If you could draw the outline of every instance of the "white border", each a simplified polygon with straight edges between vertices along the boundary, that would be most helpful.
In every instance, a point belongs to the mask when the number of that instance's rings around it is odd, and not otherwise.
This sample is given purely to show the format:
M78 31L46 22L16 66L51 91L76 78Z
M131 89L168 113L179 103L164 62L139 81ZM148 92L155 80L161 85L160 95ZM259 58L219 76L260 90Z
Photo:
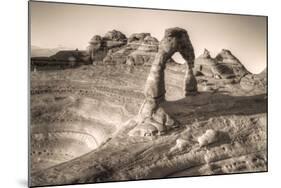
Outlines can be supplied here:
M145 181L114 183L79 185L74 187L101 187L105 188L112 187L133 187L137 188L144 187L226 187L230 188L245 187L263 187L279 185L278 177L280 177L280 143L280 126L279 112L280 96L280 55L279 51L280 45L280 8L278 1L274 0L192 0L136 0L128 2L128 0L67 0L67 2L127 6L170 9L215 12L267 15L269 16L269 124L269 172L253 174L200 177ZM1 119L1 152L0 156L1 165L0 171L1 183L0 187L12 187L14 188L27 186L27 83L27 0L7 0L1 2L1 9L0 13L1 25L1 79Z

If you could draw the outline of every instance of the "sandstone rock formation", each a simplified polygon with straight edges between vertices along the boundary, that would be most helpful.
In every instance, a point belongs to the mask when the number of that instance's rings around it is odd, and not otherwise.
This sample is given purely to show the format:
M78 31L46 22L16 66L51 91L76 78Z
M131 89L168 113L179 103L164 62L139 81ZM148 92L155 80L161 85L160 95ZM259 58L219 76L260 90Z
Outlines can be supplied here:
M157 39L153 37L149 35L145 35L147 36L141 40L133 40L131 39L132 42L140 42L140 44L138 48L127 56L126 64L131 65L151 65L158 50L158 47L159 43Z
M121 32L116 30L111 30L113 31L108 31L103 38L103 40L108 41L115 42L117 43L115 44L119 44L117 42L124 43L128 42L127 41L127 39L126 35Z
M150 65L152 62L157 51L158 51L158 47L159 43L157 39L151 36L150 33L135 33L130 36L126 45L118 49L113 51L113 50L109 52L103 61L106 64L117 64L138 65L142 65L146 64Z
M186 73L184 79L184 87L183 85L184 91L183 89L184 94L182 95L186 96L190 95L194 95L196 94L198 90L197 85L197 81L193 73L193 70L188 68L187 67Z
M44 169L71 160L97 148L110 138L124 122L133 117L138 112L138 108L144 99L141 90L131 91L125 88L137 88L144 83L142 75L129 75L124 68L116 70L116 67L96 66L86 66L75 69L64 69L61 75L53 71L41 71L37 72L32 75L31 95L32 100L31 103L31 157L32 162L31 171L33 172ZM109 76L116 75L116 80ZM129 77L130 81L126 81Z
M249 73L247 70L241 63L229 50L223 49L222 50L215 58L212 58L208 50L206 49L205 49L203 54L196 58L195 63L195 74L198 76L203 75L208 77L212 77L220 79L235 79L239 81L241 78Z
M195 63L195 69L196 75L202 75L210 77L214 77L219 79L222 78L232 78L235 76L233 70L226 66L219 63L218 62L216 59L212 58L208 50L206 49L205 49L203 54L196 58Z
M104 37L102 37L99 35L97 35L93 36L89 43L87 50L89 54L91 61L97 63L101 63L104 59L108 53L118 49L122 46L123 46L127 43L127 39L125 35L119 31L113 30L108 32L107 32Z
M195 65L194 72L195 70L195 75L204 75L210 77L214 77L213 67L218 63L211 57L210 52L206 49L204 49L204 52L199 57L195 59Z
M135 33L129 36L131 37L128 38L128 42L131 43L142 43L146 37L150 37L151 36L150 33Z
M132 66L140 65L151 66L159 47L159 41L149 33L134 33L127 39L125 35L119 31L113 30L106 33L104 37L96 35L91 39L87 48L88 53L92 62L101 64L114 65L126 64ZM178 66L172 58L168 59L168 63L172 62L171 66L172 65ZM182 69L182 67L179 68Z
M240 82L240 86L246 91L253 91L257 89L261 89L261 88L265 90L266 92L267 88L267 71L266 69L261 72L262 73L256 74L247 74L243 77L241 78Z
M145 85L144 92L146 98L143 104L140 109L138 116L138 123L137 128L131 131L135 132L139 132L139 127L148 126L152 126L156 127L159 134L163 133L173 126L177 126L175 121L169 116L161 106L161 104L165 99L165 94L166 92L165 87L164 72L167 62L175 52L179 52L188 63L188 68L185 85L185 94L191 92L191 88L193 89L192 93L197 91L197 83L193 81L196 80L193 74L192 70L194 62L194 53L192 45L186 30L179 28L170 28L165 30L165 36L161 41L159 47L158 53L156 55L151 68ZM193 84L190 88L189 84Z
M87 47L87 51L90 57L91 62L95 62L102 61L107 52L106 47L103 41L102 42L102 37L98 35L96 35L92 37L89 43L89 46Z
M115 66L82 66L75 69L68 69L60 71L40 71L31 73L31 141L30 159L31 163L31 186L39 186L131 180L172 177L179 177L263 171L267 171L267 108L266 89L258 88L254 91L245 92L238 84L226 84L225 80L206 77L197 77L199 95L182 98L182 89L185 73L180 71L165 69L166 101L160 104L168 115L181 125L178 129L174 129L163 136L145 137L134 137L140 135L152 135L158 133L158 128L153 125L144 127L138 126L141 132L127 136L137 129L135 116L138 112L145 98L142 90L151 67L143 66L135 66L132 72L126 70L127 65ZM200 147L198 140L209 129L227 133L230 140L222 139ZM208 86L217 89L214 93L202 90L204 83L201 79L205 80ZM266 78L265 71L261 77Z
M246 75L247 74L249 74L249 72L237 58L232 54L230 50L224 49L222 49L222 50L215 58L223 67L221 71L222 72L224 72L224 70L232 70L236 78L240 78Z

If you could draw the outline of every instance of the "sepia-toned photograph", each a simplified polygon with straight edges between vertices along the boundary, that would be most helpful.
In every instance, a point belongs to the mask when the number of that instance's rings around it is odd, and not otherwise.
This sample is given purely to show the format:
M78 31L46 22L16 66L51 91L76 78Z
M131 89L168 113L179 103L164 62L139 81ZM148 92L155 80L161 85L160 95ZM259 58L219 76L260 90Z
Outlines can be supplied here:
M29 183L30 187L113 182L233 174L268 172L268 144L267 123L268 111L267 38L268 17L260 15L245 15L209 12L203 12L127 7L51 2L29 1L29 162Z

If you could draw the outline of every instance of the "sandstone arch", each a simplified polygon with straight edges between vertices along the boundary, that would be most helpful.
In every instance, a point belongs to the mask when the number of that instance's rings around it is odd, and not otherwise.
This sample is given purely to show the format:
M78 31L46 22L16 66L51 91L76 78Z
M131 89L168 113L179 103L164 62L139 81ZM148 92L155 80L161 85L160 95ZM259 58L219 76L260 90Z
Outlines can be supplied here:
M140 108L137 121L137 125L129 134L133 135L146 134L154 134L151 132L156 132L159 134L165 133L168 129L174 126L177 126L177 124L165 111L160 105L161 103L165 101L165 79L164 71L166 67L167 62L175 52L179 52L186 61L187 63L187 69L185 79L184 89L183 91L185 96L192 92L197 92L197 83L195 78L193 74L194 60L195 57L193 47L189 38L187 31L181 28L176 27L174 28L170 28L165 30L165 34L163 38L160 43L158 53L157 53L153 62L144 88L145 100ZM151 131L151 127L153 127L153 131Z

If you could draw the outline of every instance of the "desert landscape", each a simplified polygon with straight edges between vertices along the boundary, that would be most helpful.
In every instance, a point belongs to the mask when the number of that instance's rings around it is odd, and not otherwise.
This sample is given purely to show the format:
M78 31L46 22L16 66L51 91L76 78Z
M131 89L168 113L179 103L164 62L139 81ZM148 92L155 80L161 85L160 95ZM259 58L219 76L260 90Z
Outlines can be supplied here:
M117 30L111 30L106 33L97 33L90 39L87 50L72 49L52 51L51 55L40 50L42 56L38 55L38 47L35 57L31 57L30 113L31 117L30 132L30 164L31 186L36 186L119 181L225 174L267 171L267 69L258 74L250 73L239 59L239 54L233 54L229 49L223 49L213 58L207 48L198 57L194 57L193 47L186 30L175 27L164 30L160 41L149 33L133 33L128 36ZM186 61L185 65L178 63L172 56L178 51Z

